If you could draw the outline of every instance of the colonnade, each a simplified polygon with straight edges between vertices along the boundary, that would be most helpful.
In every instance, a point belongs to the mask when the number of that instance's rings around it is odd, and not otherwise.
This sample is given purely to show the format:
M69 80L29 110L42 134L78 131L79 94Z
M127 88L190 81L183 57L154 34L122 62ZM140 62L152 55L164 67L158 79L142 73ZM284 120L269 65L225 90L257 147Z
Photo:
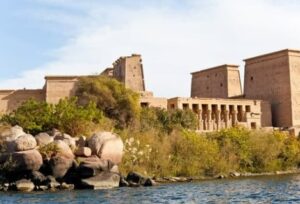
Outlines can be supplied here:
M183 109L190 108L198 115L199 122L198 127L199 130L206 131L220 130L220 129L233 127L237 125L239 123L246 123L247 121L246 113L251 111L251 107L248 105L233 105L211 104L192 104L192 107L189 106L189 104L183 104Z

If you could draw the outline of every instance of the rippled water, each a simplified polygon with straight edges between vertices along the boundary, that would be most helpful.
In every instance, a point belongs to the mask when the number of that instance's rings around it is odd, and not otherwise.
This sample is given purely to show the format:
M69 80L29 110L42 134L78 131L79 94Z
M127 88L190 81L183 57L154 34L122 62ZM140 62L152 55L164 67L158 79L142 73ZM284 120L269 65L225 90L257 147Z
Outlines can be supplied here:
M90 203L141 203L300 203L300 175L290 175L288 176L282 176L262 177L238 179L232 179L196 182L190 183L170 184L147 188L121 188L117 189L93 191L89 190L85 191L64 191L41 193L0 193L0 202L3 203Z

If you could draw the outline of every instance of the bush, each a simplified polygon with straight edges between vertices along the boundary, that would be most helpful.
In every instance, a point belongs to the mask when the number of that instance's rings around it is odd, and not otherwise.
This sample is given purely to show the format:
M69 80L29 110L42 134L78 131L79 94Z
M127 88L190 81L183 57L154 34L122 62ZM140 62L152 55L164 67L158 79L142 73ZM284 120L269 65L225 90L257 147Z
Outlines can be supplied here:
M54 108L53 106L48 104L45 102L40 102L33 100L29 100L25 102L24 102L20 107L11 113L7 114L2 117L1 121L4 122L8 123L14 126L14 125L18 125L24 128L25 131L34 134L38 133L42 131L51 129L53 126L53 121L52 115L53 117Z
M141 112L140 122L141 126L141 129L145 131L150 129L153 128L167 133L171 133L173 130L182 128L186 129L195 130L197 127L198 120L196 114L194 113L190 110L182 110L178 109L174 110L167 110L159 108L143 108Z
M40 102L32 100L29 100L25 102L17 109L11 113L3 116L1 121L8 123L12 125L18 125L22 127L25 131L30 133L34 135L41 132L45 132L53 129L54 128L61 130L63 132L76 136L80 134L87 134L94 128L102 122L106 120L101 111L97 109L95 104L91 102L84 106L77 105L77 99L75 98L60 100L58 104L54 105L48 104L44 102Z
M79 103L82 105L86 105L91 102L94 102L97 106L97 108L104 112L107 117L116 121L119 128L123 128L129 125L139 118L140 109L139 100L139 94L136 93L129 89L126 89L124 85L120 82L114 79L102 76L93 77L84 77L79 80L78 87L76 94L79 99Z

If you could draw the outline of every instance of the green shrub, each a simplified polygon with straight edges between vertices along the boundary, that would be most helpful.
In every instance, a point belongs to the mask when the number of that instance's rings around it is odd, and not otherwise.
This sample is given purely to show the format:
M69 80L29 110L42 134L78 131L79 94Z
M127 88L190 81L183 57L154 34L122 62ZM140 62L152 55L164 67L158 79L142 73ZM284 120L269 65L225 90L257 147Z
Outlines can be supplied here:
M40 102L33 100L29 100L25 102L20 106L20 107L11 113L7 114L2 117L1 121L13 125L18 125L24 128L25 131L30 133L35 134L42 131L51 129L53 126L53 121L52 115L53 117L54 108L53 106L48 104L45 102Z
M148 130L152 128L168 133L171 133L173 130L183 128L192 130L196 130L198 121L196 114L194 113L190 110L182 110L178 109L174 110L167 110L159 108L143 108L141 112L140 120L141 128L143 131Z
M52 155L57 153L59 150L59 149L55 143L50 143L48 144L43 146L39 148L39 152L40 152L44 159L47 158L51 158Z
M33 101L35 100L29 100L25 102L18 108L14 111L2 117L1 121L8 123L12 125L18 125L22 127L25 131L30 133L34 135L40 132L43 132L51 130L54 128L61 130L63 132L76 136L80 134L88 134L92 129L96 129L97 125L101 125L101 123L106 121L106 120L102 112L98 109L94 103L89 103L85 106L77 105L77 98L71 98L67 99L60 100L58 104L54 105L43 102Z

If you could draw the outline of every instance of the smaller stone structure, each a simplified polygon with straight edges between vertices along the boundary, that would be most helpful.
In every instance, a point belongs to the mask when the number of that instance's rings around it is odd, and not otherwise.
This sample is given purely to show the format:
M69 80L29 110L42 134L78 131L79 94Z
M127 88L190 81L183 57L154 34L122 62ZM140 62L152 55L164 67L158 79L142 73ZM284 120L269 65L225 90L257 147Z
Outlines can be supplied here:
M257 129L261 127L271 126L271 117L270 106L268 102L257 100L233 99L202 98L185 98L177 97L168 100L168 109L189 109L196 113L198 116L199 121L198 128L199 131L210 131L219 130L225 128L229 128L238 125L253 129Z

